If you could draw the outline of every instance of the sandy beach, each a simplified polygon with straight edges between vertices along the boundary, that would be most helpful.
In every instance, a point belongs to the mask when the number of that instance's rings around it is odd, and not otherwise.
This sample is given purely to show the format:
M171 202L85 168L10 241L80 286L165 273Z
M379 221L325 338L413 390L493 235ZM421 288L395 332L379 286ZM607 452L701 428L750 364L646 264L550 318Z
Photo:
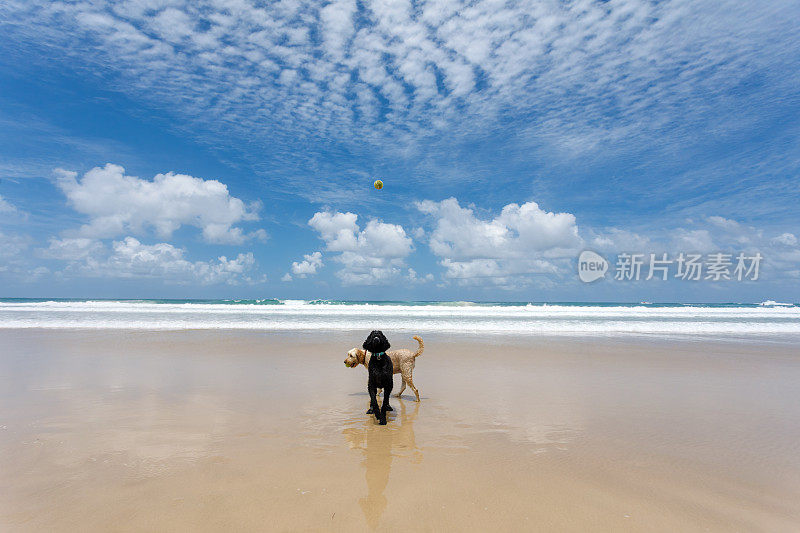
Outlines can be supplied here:
M240 532L625 533L800 533L800 2L496 0L0 0L0 533L236 533ZM393 410L366 414L379 386L388 390L394 369ZM362 361L367 349L376 354L371 373Z
M275 334L250 331L188 331L178 332L0 329L0 529L7 531L275 530L406 531L474 530L649 531L796 531L800 526L800 358L795 344L785 342L622 339L428 335L414 377L423 399L417 404L408 388L402 399L391 399L395 411L384 428L367 415L366 369L344 367L345 351L361 342L364 332ZM395 347L415 346L409 335L385 331Z

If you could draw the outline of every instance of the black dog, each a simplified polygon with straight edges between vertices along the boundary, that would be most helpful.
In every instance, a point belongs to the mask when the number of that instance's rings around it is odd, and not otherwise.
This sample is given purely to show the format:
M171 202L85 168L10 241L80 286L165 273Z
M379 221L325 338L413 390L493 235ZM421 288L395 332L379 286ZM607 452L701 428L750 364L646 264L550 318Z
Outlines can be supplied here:
M363 349L372 353L368 365L368 390L370 397L370 408L366 414L374 414L381 425L387 424L386 413L393 410L389 404L389 400L393 385L393 365L391 359L385 352L390 348L390 344L382 332L374 329L369 335L362 345ZM377 392L378 388L383 389L383 405L379 408L377 400Z

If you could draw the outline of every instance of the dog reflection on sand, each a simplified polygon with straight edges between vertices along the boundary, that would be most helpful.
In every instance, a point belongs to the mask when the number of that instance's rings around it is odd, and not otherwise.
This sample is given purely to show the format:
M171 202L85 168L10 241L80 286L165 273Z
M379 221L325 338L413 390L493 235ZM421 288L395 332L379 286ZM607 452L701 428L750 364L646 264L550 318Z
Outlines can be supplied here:
M361 451L363 458L362 465L364 469L367 488L367 495L359 500L359 504L370 528L376 528L387 506L386 490L393 460L408 461L419 463L422 459L422 451L416 446L413 424L418 414L420 403L413 402L414 407L407 410L402 398L399 402L399 409L394 412L395 420L388 426L378 426L370 419L359 421L357 426L344 429L343 434L351 448Z

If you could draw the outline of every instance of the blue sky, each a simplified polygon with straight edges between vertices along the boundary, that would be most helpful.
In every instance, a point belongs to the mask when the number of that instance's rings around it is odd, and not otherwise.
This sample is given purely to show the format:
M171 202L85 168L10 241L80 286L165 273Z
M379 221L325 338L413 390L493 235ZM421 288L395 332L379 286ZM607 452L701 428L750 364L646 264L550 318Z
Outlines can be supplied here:
M0 10L0 297L236 297L495 300L722 301L800 300L800 174L800 7L795 3L598 1L478 2L267 2L157 0L46 2L9 0ZM613 262L619 253L760 252L764 258L758 281L578 281L575 260L582 249L595 250ZM381 192L371 188L376 177L387 185Z

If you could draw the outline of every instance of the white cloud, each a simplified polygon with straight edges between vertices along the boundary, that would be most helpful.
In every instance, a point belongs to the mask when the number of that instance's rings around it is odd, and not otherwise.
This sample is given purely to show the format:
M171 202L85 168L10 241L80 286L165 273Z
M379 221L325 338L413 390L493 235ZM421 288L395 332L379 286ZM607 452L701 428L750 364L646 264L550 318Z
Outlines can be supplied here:
M30 244L30 240L25 236L14 234L7 234L0 231L0 259L7 261L20 257Z
M723 217L719 216L709 216L707 219L711 224L717 227L730 231L734 231L738 229L740 225L737 221Z
M26 221L29 216L27 212L20 209L4 198L0 194L0 220L13 223L22 222Z
M617 252L621 251L633 253L637 252L642 253L651 251L653 245L650 239L646 236L626 230L618 228L607 228L598 232L594 232L594 236L590 242L592 247L600 251L613 251Z
M408 268L406 278L412 283L425 283L430 282L434 280L433 274L429 273L423 276L419 276L417 272L412 268Z
M36 267L29 272L29 274L32 280L35 280L45 276L51 273L50 269L44 266Z
M18 211L16 207L6 200L0 194L0 213L5 214L12 214Z
M671 247L675 250L689 252L701 252L703 253L715 251L717 247L713 240L709 231L705 229L699 229L687 230L682 228L675 231L672 241Z
M344 266L337 274L344 285L369 285L382 284L397 278L405 264L404 259L412 252L412 240L406 234L402 226L372 220L368 221L363 230L358 226L356 214L325 211L315 213L308 224L319 233L320 237L326 244L326 251L340 253L333 259Z
M795 246L798 244L798 240L796 236L792 233L786 232L772 239L771 241L773 244L787 246Z
M336 0L323 8L320 12L321 25L325 43L325 51L335 59L341 61L344 56L346 46L349 39L352 38L354 31L354 24L352 18L356 10L356 4L355 0Z
M744 250L767 244L761 230L740 223L734 220L712 215L699 220L686 219L681 227L668 227L635 232L619 228L605 228L601 230L590 230L591 237L591 246L601 251L613 253L642 253L646 255L650 253L709 253L724 250Z
M118 88L140 99L216 128L221 133L275 140L277 131L353 141L432 139L472 132L480 125L491 125L498 116L525 116L526 131L521 132L572 150L597 146L607 139L649 143L647 133L664 132L663 143L682 135L676 123L685 118L714 120L719 110L755 74L765 78L739 97L755 103L775 89L797 86L797 56L792 45L797 8L782 1L753 10L741 3L629 0L614 2L564 2L557 0L530 0L510 3L491 0L357 3L353 0L270 2L200 0L192 2L131 0L108 7L101 3L46 0L8 0L4 18L20 22L7 27L7 39L50 48L52 57L74 63L74 56L64 52L77 39L91 39L92 45L81 52L81 61L119 76Z
M130 233L140 235L152 228L160 238L167 238L183 225L193 226L201 229L204 240L211 243L241 244L249 238L266 238L265 232L261 230L248 235L236 224L258 220L257 205L247 205L241 200L230 195L227 186L216 180L206 180L182 174L169 173L156 175L152 181L125 175L123 166L108 164L104 167L95 167L78 180L77 173L60 169L56 171L58 185L67 197L69 204L77 211L89 217L90 221L80 229L80 236L95 238L108 238Z
M189 36L193 33L193 24L188 14L175 8L167 8L159 13L152 19L151 26L164 40L175 43Z
M309 221L309 225L317 231L326 244L326 249L330 251L342 251L355 249L358 245L357 240L357 235L359 228L356 222L358 217L355 213L325 212L316 212Z
M300 262L293 262L291 268L291 273L302 278L307 276L316 274L318 268L322 267L323 265L321 252L317 251L310 254L304 255L304 260ZM287 281L291 280L291 276L287 280Z
M97 240L86 238L51 239L49 247L41 252L42 257L62 260L68 262L64 273L89 277L112 278L157 278L167 282L182 284L192 283L209 284L226 284L252 283L265 280L251 277L255 264L253 253L242 253L231 259L221 256L211 261L191 261L185 258L185 251L167 243L159 243L151 245L143 244L134 237L127 237L120 241L114 241L109 249Z
M95 239L82 237L76 238L62 238L64 239L51 238L49 242L49 247L40 251L39 255L45 258L62 260L67 261L77 261L93 257L103 250L103 244L99 241Z
M0 273L4 276L11 276L22 282L29 282L34 280L44 274L43 270L33 268L31 264L29 250L32 240L28 235L21 234L7 233L0 231Z
M492 280L499 284L508 284L509 278L539 274L555 274L564 266L564 259L574 256L583 242L579 235L574 215L567 213L555 213L544 211L534 202L506 205L498 216L490 219L479 219L472 209L462 207L454 197L440 202L426 201L417 202L416 206L422 212L432 217L434 227L428 242L431 251L441 258L440 264L446 268L445 276L461 280Z
M671 246L675 250L690 252L699 252L704 253L714 251L718 248L712 238L710 231L705 229L695 229L691 230L679 229L675 231Z

